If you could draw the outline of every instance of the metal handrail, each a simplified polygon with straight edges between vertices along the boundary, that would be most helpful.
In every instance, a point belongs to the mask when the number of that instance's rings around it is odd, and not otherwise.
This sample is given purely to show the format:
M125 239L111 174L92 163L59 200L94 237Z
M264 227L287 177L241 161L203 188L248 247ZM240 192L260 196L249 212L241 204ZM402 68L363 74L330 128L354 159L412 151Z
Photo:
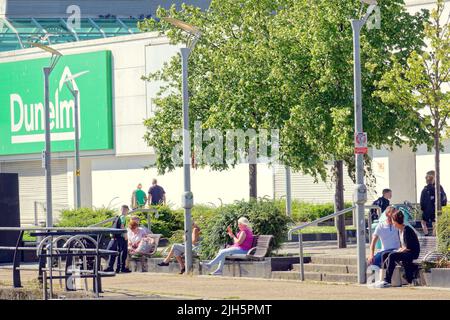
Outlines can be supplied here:
M158 210L154 208L148 208L150 209L142 208L139 208L129 211L127 215L130 215L137 212L147 213L147 220L148 228L151 232L151 220L150 213L158 213ZM90 228L93 227L99 227L107 223L113 222L116 218L117 217L113 217L89 226Z
M299 226L293 228L288 231L288 239L292 241L292 236L293 232L301 230L311 226L317 225L317 224L328 220L332 218L337 217L349 212L354 211L356 205L351 207L347 208L329 215L318 219L311 222L305 223ZM299 252L300 274L300 280L304 282L304 278L303 245L302 233L300 231L298 234L299 248ZM371 205L369 206L365 206L365 209L376 209L381 216L381 209L379 206ZM369 211L368 225L369 229L369 234L371 234L371 215Z

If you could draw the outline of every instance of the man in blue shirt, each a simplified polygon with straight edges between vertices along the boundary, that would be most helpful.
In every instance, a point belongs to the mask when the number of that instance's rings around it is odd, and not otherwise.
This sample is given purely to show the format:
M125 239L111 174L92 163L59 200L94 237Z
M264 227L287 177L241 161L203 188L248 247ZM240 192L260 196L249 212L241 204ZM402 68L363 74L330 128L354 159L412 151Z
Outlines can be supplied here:
M152 182L152 186L149 188L148 195L148 201L149 205L161 205L166 204L166 200L165 191L162 187L157 184L157 180L153 178Z

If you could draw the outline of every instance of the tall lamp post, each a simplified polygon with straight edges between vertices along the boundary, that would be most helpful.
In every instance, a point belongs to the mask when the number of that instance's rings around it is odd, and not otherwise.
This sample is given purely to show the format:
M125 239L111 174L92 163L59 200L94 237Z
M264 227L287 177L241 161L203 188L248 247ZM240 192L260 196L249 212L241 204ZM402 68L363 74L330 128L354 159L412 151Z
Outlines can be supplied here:
M89 72L90 71L84 71L66 78L64 82L66 86L74 97L74 113L75 141L75 173L76 179L75 177L76 185L76 207L78 210L81 206L81 198L80 175L80 158L79 135L79 91L77 87L75 87L74 82L75 79Z
M360 153L356 153L356 182L354 198L356 203L357 229L358 282L362 284L366 282L366 270L365 225L365 210L364 206L367 200L367 189L364 183L364 156ZM361 13L365 3L369 5L367 12L361 19L352 19L351 22L353 31L354 77L354 99L355 135L359 133L363 133L362 102L361 79L360 43L360 34L363 27L366 23L369 17L377 6L377 0L361 0Z
M201 33L199 29L187 23L171 17L164 17L163 20L180 29L186 32L190 35L187 46L180 49L182 60L182 92L183 132L183 157L184 179L184 191L182 201L185 215L184 220L184 228L186 247L185 245L186 274L190 274L192 271L192 233L191 210L193 206L193 194L191 191L190 170L191 162L191 149L189 121L189 102L188 79L188 60L190 55L201 35Z
M28 42L29 45L35 47L52 54L50 64L50 66L43 68L44 80L44 107L45 129L45 149L43 152L46 180L46 227L53 227L53 221L52 194L52 187L51 164L51 144L50 121L49 94L49 78L51 73L62 55L60 52L54 49L40 43Z

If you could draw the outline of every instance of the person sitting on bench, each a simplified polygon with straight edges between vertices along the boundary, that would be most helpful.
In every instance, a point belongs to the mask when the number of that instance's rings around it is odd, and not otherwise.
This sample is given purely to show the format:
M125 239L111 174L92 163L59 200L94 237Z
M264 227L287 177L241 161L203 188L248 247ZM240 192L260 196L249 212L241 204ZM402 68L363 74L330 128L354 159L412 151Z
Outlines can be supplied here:
M174 255L176 259L180 266L180 273L178 274L183 274L185 271L185 266L182 255L183 257L185 250L185 245L176 243L171 248L166 258L160 263L158 263L158 266L169 266L169 262ZM192 241L193 249L192 247L193 252L197 251L199 247L200 235L200 228L194 221L192 224Z
M400 248L400 242L399 233L398 229L394 227L392 220L393 213L400 211L392 206L391 206L386 209L386 221L379 223L376 228L373 234L370 246L370 253L368 259L368 265L373 265L377 266L381 268L383 261L382 260L383 256L387 257L387 254L391 252ZM379 240L381 241L382 249L376 254L374 253L376 244Z
M385 262L386 270L386 275L384 280L377 284L377 287L382 288L390 287L393 273L397 264L401 262L403 264L405 272L405 278L410 285L413 281L415 272L418 268L412 262L419 257L420 249L420 244L417 236L412 227L404 224L404 214L399 210L392 215L392 219L395 227L399 230L400 236L401 248L389 254Z
M127 231L128 245L128 252L130 255L141 254L145 254L151 251L151 244L152 238L149 242L146 237L149 233L145 228L140 227L138 222L135 220L131 220Z
M228 248L220 250L217 256L212 260L208 263L203 265L209 268L214 265L218 264L218 268L210 275L222 275L226 257L235 254L245 254L251 249L253 242L253 233L249 222L247 218L241 217L238 221L238 227L240 231L238 233L236 237L232 231L229 225L227 229L227 233L233 240L234 244Z

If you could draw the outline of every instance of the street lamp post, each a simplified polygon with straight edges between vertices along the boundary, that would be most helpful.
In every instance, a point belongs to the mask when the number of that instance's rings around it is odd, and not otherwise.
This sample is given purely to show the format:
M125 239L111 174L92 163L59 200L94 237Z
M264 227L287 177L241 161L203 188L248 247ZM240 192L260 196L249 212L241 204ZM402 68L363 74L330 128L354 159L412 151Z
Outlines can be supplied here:
M73 81L77 78L89 72L90 71L85 71L78 73L67 78L64 81L66 86L74 97L74 118L75 136L74 141L75 139L75 170L76 198L75 205L78 210L81 206L81 198L80 175L81 175L80 170L80 158L79 135L79 93L78 88L75 88Z
M193 206L193 194L191 191L191 179L190 175L191 159L191 144L189 124L189 100L188 77L188 60L190 55L201 35L201 32L195 27L177 19L167 17L162 19L192 36L187 46L180 49L182 61L182 98L183 128L183 158L184 180L184 191L182 199L182 202L185 214L184 218L185 248L185 256L186 274L191 274L193 265L192 260L192 227L191 210Z
M365 236L365 210L364 206L367 199L367 189L364 183L364 154L356 153L356 178L355 195L357 224L357 240L358 274L358 281L361 285L366 282L366 250L365 246L366 241ZM353 32L354 76L354 104L355 134L362 133L363 129L362 104L361 77L360 44L360 34L363 27L366 23L369 17L377 6L377 1L373 0L361 0L363 7L364 3L369 5L368 9L364 17L360 19L352 19L351 21Z
M32 46L48 52L52 54L50 66L43 68L44 80L44 107L45 129L45 149L43 153L44 159L44 163L46 179L46 227L53 227L53 221L52 194L51 157L51 144L50 121L49 94L49 78L51 73L62 55L59 51L39 43L28 42L28 44Z

